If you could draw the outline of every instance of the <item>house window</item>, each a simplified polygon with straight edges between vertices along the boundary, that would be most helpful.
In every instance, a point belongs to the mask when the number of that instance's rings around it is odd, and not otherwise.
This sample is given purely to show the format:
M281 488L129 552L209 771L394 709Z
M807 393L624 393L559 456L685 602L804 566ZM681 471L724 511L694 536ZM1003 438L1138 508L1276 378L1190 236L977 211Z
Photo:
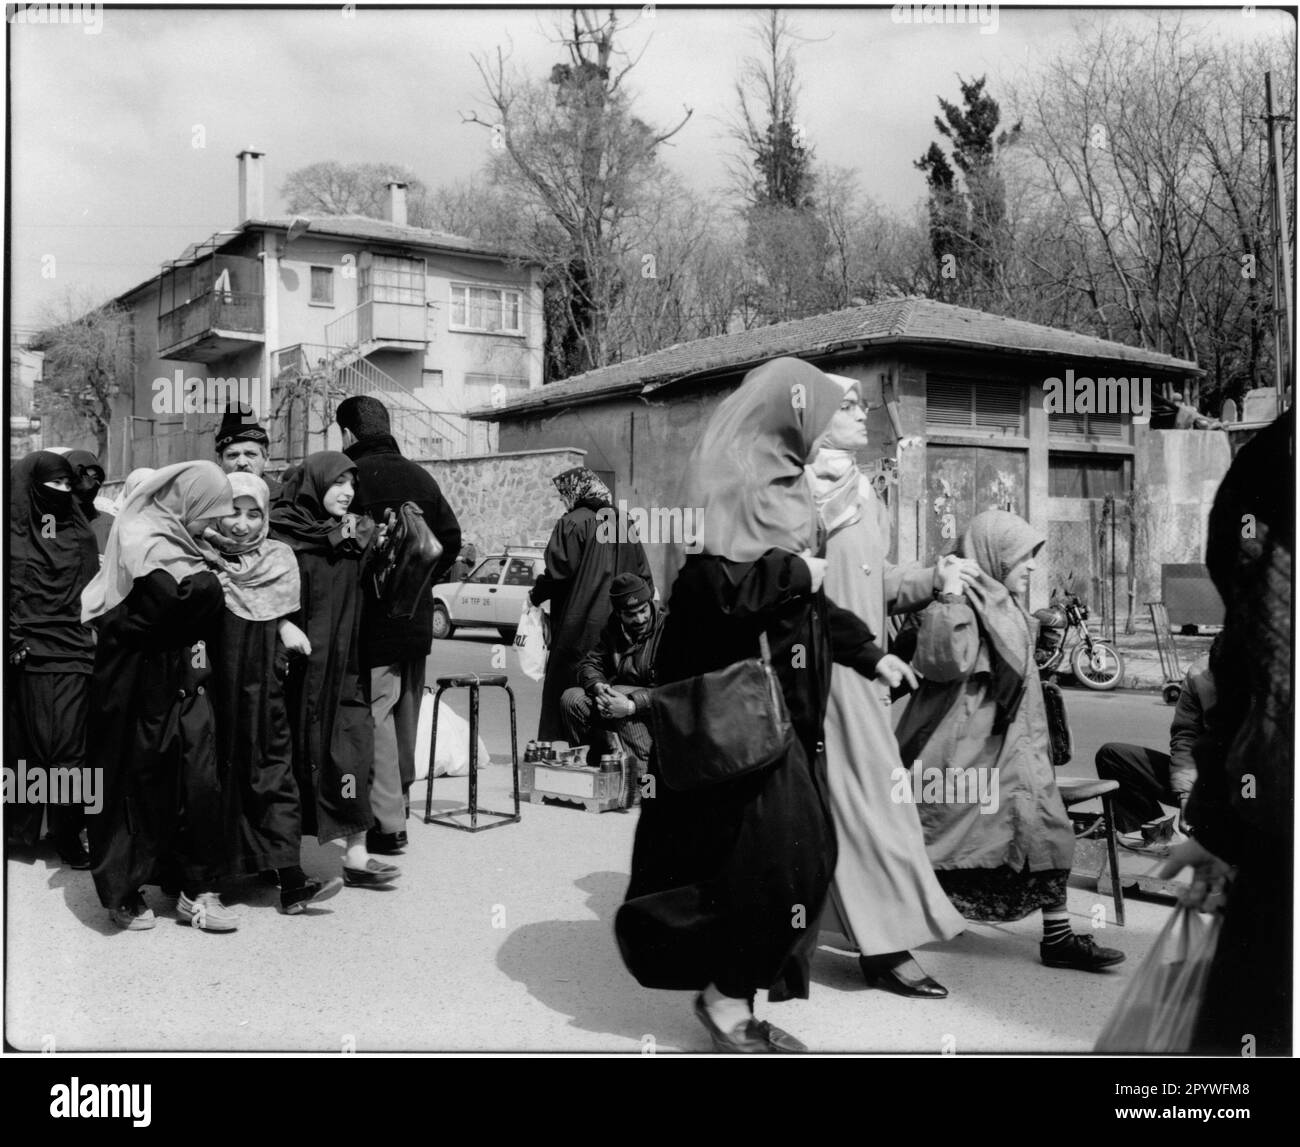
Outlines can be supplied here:
M951 427L966 430L992 431L1019 436L1025 436L1024 391L1018 385L930 373L927 377L926 416L927 425L934 428Z
M1049 458L1049 496L1056 497L1101 499L1109 495L1119 498L1128 497L1128 461L1120 456L1052 454Z
M453 283L451 287L451 311L449 327L453 330L522 335L522 292L518 290Z
M363 262L359 279L359 302L392 303L423 305L426 300L424 260L392 256L375 255Z
M1048 417L1049 431L1054 436L1077 437L1099 437L1115 439L1122 439L1124 435L1123 415L1119 413L1096 414L1084 413L1050 413Z
M312 266L310 270L311 274L311 303L321 305L334 305L334 291L333 268L327 267Z

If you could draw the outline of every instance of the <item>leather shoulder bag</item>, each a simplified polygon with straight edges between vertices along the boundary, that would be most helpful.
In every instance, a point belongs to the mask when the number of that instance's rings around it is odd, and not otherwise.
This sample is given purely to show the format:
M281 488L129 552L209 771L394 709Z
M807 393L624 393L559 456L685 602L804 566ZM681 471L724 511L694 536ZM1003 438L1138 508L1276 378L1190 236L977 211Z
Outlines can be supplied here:
M376 551L372 568L374 592L390 619L409 619L413 617L420 599L430 589L435 568L443 553L443 547L428 525L419 506L414 501L405 501L396 512L387 510L388 534Z
M656 687L651 691L650 718L658 770L665 784L676 791L692 791L726 783L777 763L792 748L794 733L780 684L772 667L768 635L760 634L760 657L743 660L716 671Z

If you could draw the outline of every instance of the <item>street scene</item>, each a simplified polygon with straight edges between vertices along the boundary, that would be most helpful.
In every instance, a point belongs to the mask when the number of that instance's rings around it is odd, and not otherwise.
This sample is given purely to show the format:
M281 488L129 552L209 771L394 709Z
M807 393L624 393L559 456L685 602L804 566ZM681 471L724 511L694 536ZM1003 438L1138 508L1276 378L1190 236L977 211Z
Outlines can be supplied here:
M871 8L183 8L21 4L9 8L7 645L4 672L5 1038L17 1054L315 1054L1201 1056L1240 1061L1292 1056L1294 872L1293 648L1296 23L1284 10L899 5ZM75 1077L51 1102L51 1118L78 1114Z

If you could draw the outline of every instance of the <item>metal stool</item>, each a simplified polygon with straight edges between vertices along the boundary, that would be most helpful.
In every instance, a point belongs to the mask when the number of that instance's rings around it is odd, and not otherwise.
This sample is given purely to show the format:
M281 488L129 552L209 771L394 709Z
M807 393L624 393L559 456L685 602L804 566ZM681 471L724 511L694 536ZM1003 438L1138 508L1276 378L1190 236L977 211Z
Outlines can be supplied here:
M489 675L466 674L437 678L431 731L428 782L424 820L425 824L439 824L464 831L475 832L520 821L519 761L517 747L515 698L505 674ZM478 723L480 686L496 686L504 688L509 698L512 753L514 815L478 807ZM470 691L469 742L470 767L469 772L468 805L433 816L432 803L440 698L447 688L467 687ZM480 825L477 820L480 812L500 819ZM454 817L470 814L470 824L459 823ZM431 686L425 686L425 693L432 692Z
M1083 778L1067 778L1057 777L1056 783L1067 811L1075 805L1094 799L1100 798L1102 804L1110 875L1117 924L1122 927L1125 923L1125 916L1117 847L1113 803L1113 797L1120 787L1118 781Z

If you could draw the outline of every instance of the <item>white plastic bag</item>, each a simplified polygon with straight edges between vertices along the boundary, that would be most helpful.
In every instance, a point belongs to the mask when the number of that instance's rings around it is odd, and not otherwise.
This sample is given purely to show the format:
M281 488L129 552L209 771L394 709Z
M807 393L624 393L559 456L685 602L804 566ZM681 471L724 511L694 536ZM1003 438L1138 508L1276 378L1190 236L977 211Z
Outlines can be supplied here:
M434 775L465 776L469 771L469 722L451 709L444 695L441 701L439 711L437 752ZM416 780L424 780L428 774L430 741L432 735L433 693L427 691L422 698L417 730L415 754ZM490 762L486 744L480 735L478 739L478 764L481 769Z
M545 675L548 643L548 617L541 608L525 603L516 633L514 644L519 659L520 671L535 681L540 681Z

